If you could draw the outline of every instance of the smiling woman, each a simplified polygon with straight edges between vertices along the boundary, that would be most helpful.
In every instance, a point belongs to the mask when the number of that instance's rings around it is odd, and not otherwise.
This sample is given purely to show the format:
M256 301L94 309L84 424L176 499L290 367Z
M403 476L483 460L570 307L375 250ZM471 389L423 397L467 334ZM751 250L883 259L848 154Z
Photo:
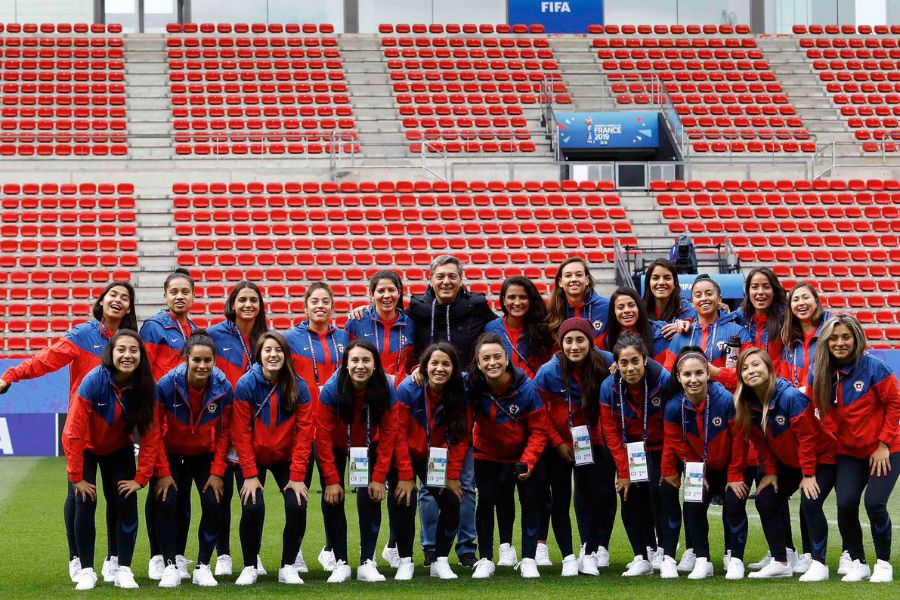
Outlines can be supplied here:
M143 340L147 347L148 358L154 378L158 380L181 362L180 353L183 345L196 326L188 317L194 301L194 282L187 270L180 268L169 274L164 283L164 298L166 307L144 322L140 331Z

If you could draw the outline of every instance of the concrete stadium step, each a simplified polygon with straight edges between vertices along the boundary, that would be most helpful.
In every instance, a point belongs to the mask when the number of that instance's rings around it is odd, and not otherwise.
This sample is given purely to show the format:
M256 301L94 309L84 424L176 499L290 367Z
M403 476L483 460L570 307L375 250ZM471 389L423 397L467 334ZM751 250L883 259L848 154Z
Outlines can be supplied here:
M136 34L126 36L124 44L126 65L126 100L129 140L129 156L133 159L163 159L172 157L171 104L169 100L168 73L165 36L154 34Z

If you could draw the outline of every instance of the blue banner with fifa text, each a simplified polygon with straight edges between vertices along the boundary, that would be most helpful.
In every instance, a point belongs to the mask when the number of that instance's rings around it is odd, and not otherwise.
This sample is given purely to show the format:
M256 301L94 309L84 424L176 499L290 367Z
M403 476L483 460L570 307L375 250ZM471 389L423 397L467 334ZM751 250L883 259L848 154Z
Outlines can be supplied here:
M69 401L70 385L69 368L65 367L59 370L31 380L23 380L11 385L6 393L0 395L0 415L12 414L55 413L66 413ZM0 359L0 374L22 361L18 359Z
M556 112L555 117L558 129L559 147L564 150L643 149L659 148L659 113L650 111L623 112Z
M523 24L527 25L538 24L543 25L546 33L587 33L589 24L603 24L603 0L566 0L556 1L534 0L508 0L508 23L513 24Z

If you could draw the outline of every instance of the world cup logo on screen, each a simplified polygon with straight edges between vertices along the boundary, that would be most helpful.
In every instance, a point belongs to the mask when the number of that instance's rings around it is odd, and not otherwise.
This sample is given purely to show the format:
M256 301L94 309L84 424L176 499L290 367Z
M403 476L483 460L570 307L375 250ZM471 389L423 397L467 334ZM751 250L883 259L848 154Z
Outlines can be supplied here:
M589 145L593 143L592 126L592 118L588 116L585 120L586 133L587 135L586 141Z

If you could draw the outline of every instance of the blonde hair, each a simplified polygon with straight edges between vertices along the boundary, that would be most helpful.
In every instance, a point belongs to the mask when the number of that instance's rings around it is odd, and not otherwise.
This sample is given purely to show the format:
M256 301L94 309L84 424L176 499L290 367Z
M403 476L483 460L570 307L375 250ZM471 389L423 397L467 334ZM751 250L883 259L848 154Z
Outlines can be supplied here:
M756 355L760 356L769 373L766 389L762 397L755 398L762 404L762 419L761 424L764 435L766 430L768 406L774 392L776 380L773 362L767 352L757 347L745 349L738 357L736 366L737 382L734 398L736 412L735 421L739 427L744 430L745 437L749 437L751 429L752 400L756 395L753 389L744 383L742 376L743 367L750 358Z
M824 309L820 299L818 293L811 283L807 282L799 282L792 287L787 296L783 323L781 333L781 338L785 348L790 348L794 340L803 340L803 334L802 325L799 320L793 314L791 307L791 301L794 293L803 288L809 289L816 302L816 309L811 317L811 321L816 324L820 323L824 315Z
M855 366L864 354L866 347L866 337L861 324L854 316L847 314L837 314L826 321L822 327L813 357L813 382L812 387L813 397L821 419L827 415L831 407L831 400L834 393L833 374L837 366L828 346L828 341L837 326L842 325L848 329L854 339L854 347L848 360L848 364Z

